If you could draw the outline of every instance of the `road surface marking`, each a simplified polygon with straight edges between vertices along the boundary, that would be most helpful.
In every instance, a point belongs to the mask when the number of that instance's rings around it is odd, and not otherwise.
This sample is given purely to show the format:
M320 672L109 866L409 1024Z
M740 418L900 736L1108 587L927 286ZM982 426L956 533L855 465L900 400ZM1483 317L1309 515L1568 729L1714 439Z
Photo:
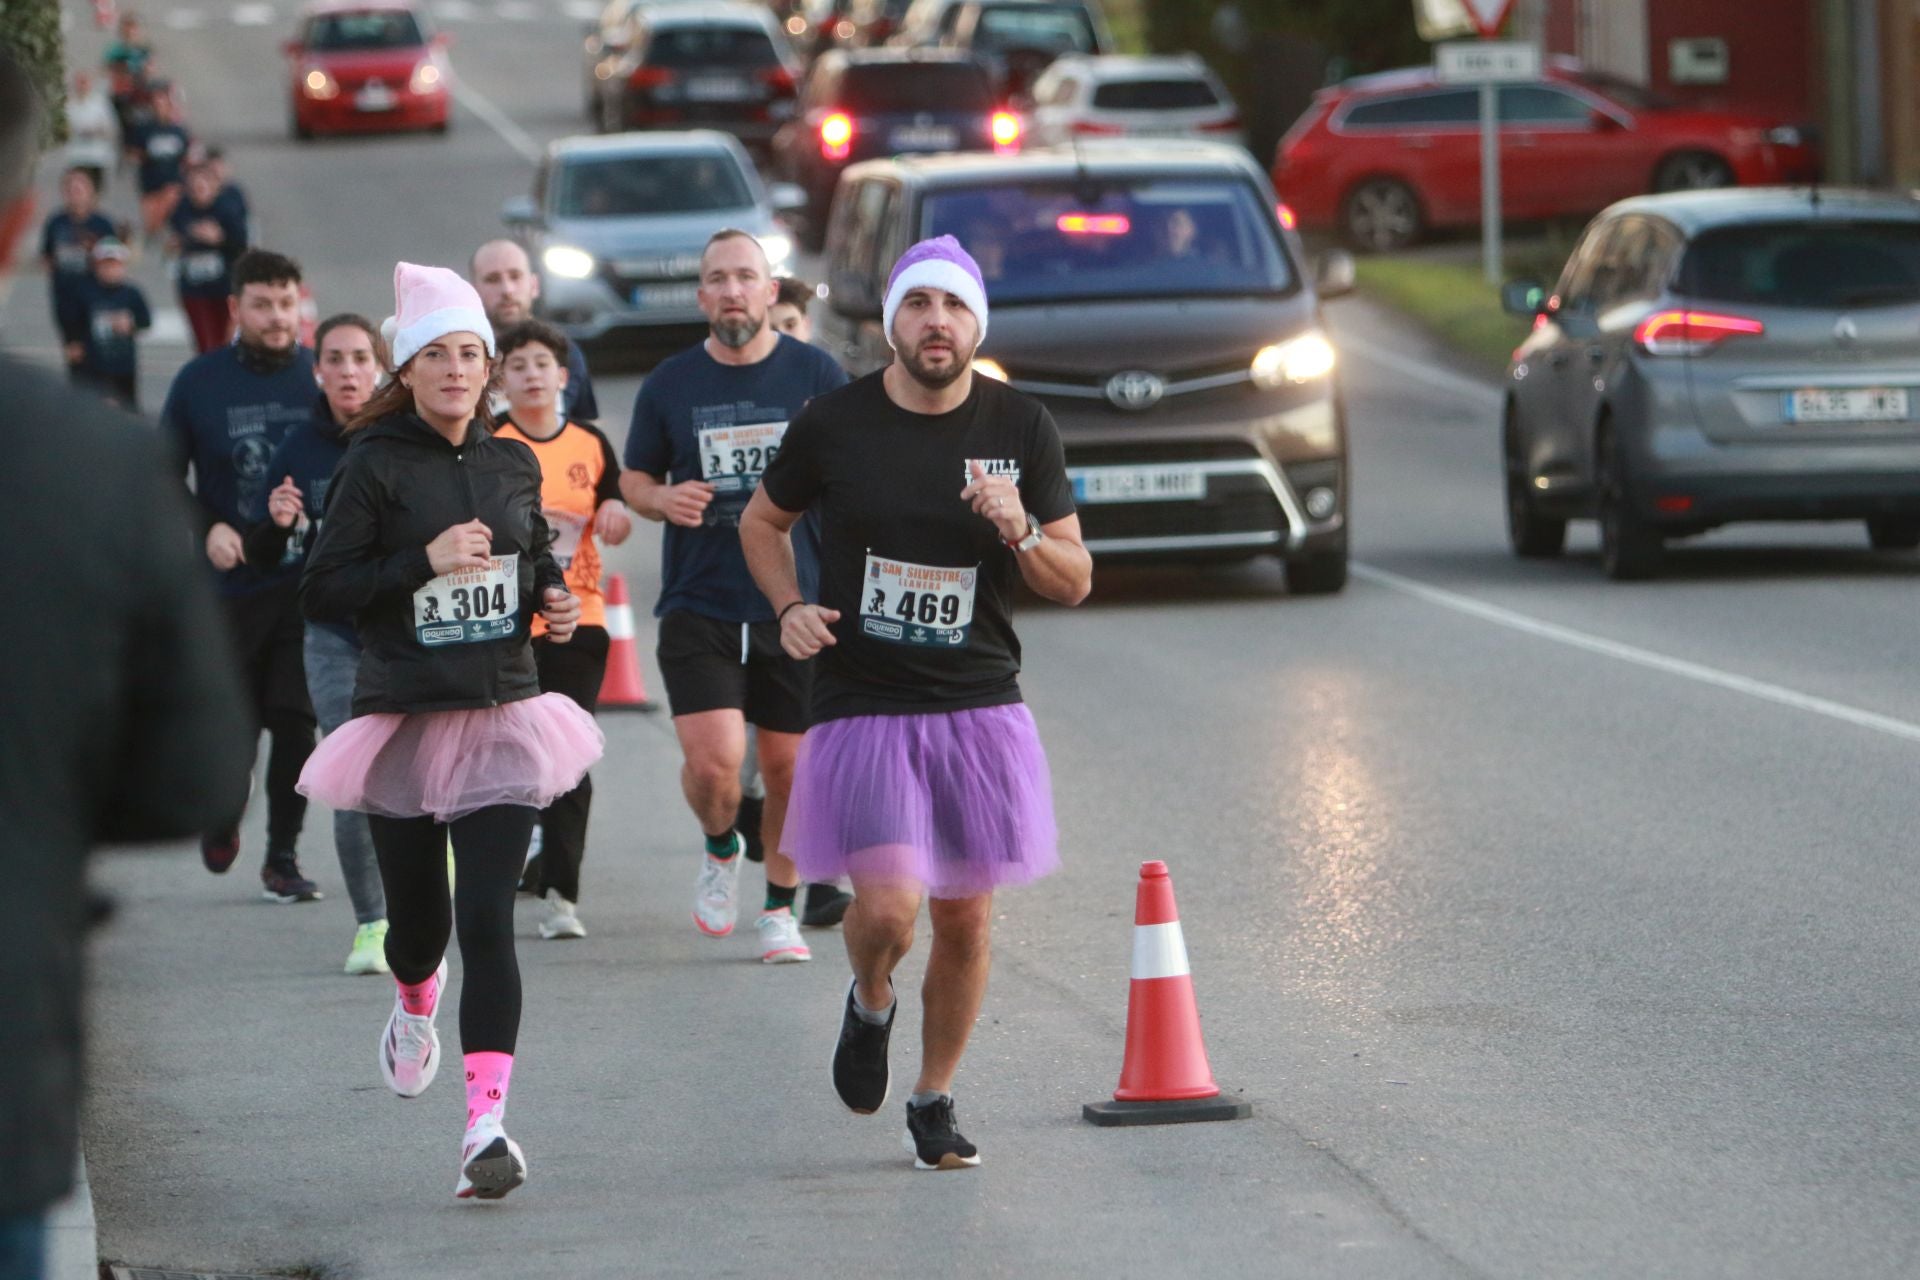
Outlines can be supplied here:
M1354 563L1350 569L1354 576L1485 622L1612 659L1913 742L1920 742L1920 725L1697 663L1669 656L1546 621L1368 565Z
M178 30L187 30L199 28L205 24L206 17L203 11L195 8L169 10L164 19L165 24L170 28Z
M538 15L535 7L524 0L503 0L495 8L496 15L502 20L512 22L525 22L534 20Z
M467 0L442 0L435 7L435 14L443 20L452 21L464 21L476 17L476 7Z
M272 5L261 3L248 3L234 6L231 12L231 21L237 26L263 26L272 24L276 19L276 14Z
M603 7L590 0L568 0L561 8L565 16L573 20L583 22L597 22Z
M1382 365L1412 379L1490 408L1497 406L1501 395L1499 387L1480 380L1460 375L1359 340L1342 338L1335 341L1337 350L1358 355L1361 359Z
M540 144L481 93L467 85L461 77L454 76L452 91L456 100L491 128L526 159L537 163L544 156L544 150Z

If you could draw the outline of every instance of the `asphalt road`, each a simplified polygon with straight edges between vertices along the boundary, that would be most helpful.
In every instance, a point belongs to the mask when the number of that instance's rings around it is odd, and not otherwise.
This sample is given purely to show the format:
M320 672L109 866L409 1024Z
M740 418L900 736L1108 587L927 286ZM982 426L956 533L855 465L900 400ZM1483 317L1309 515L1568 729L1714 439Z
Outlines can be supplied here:
M253 894L261 814L237 870L217 881L184 849L102 857L97 878L122 904L97 949L89 1156L105 1257L222 1270L309 1267L337 1277L798 1275L861 1271L875 1276L1898 1277L1920 1272L1920 1107L1914 773L1920 734L1912 623L1920 559L1869 553L1860 528L1734 530L1685 546L1660 582L1604 583L1585 527L1561 562L1509 558L1500 525L1493 389L1458 374L1419 338L1357 300L1333 307L1354 434L1356 581L1338 598L1289 600L1268 564L1202 571L1100 569L1087 607L1024 611L1028 692L1053 762L1066 870L999 905L994 985L958 1087L962 1120L986 1159L973 1176L912 1175L894 1117L850 1119L830 1096L825 1068L846 976L835 934L814 934L815 964L764 970L745 939L701 939L688 919L697 852L665 718L607 715L579 944L540 943L530 904L521 923L528 1008L509 1119L533 1164L530 1186L498 1207L452 1201L461 1102L452 1080L412 1104L388 1095L373 1066L389 988L337 974L352 927L320 812L310 818L304 861L331 892L318 907L268 907ZM452 59L470 94L450 138L291 143L275 52L290 11L154 2L146 10L203 131L227 143L270 243L306 261L323 307L386 313L394 258L458 264L532 172L515 145L577 127L577 22L535 5L464 6ZM1172 864L1215 1071L1256 1113L1235 1125L1095 1131L1077 1110L1112 1089L1120 1064L1135 866L1147 857ZM26 281L8 306L7 343L44 349L41 291ZM658 580L652 529L612 556L646 609ZM635 382L609 377L599 391L617 441ZM147 350L150 405L183 351L156 341ZM894 1070L917 1060L910 999Z

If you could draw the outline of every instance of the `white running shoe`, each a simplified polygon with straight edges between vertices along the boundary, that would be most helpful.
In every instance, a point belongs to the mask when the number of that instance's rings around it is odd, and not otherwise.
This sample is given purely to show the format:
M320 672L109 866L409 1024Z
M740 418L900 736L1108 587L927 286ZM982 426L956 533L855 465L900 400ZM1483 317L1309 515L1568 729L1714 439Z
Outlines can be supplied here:
M549 911L548 918L539 925L539 933L542 939L583 939L586 935L586 930L577 915L575 904L562 897L557 890L549 889L546 895Z
M403 1010L397 990L394 1006L379 1044L378 1059L383 1079L398 1096L410 1098L419 1096L433 1081L440 1065L440 1044L434 1024L439 1001L446 989L448 966L444 956L436 972L437 981L433 1010L426 1015L410 1015Z
M456 1186L456 1198L501 1199L527 1180L527 1163L521 1147L506 1134L498 1114L490 1111L478 1117L466 1131L462 1147L460 1174Z
M801 936L799 925L791 910L783 907L777 910L761 912L757 924L763 964L783 964L811 961L811 950Z
M701 933L711 937L725 937L733 931L737 916L738 879L744 852L743 842L737 832L733 834L735 854L724 861L703 853L703 867L697 884L694 908L694 920Z

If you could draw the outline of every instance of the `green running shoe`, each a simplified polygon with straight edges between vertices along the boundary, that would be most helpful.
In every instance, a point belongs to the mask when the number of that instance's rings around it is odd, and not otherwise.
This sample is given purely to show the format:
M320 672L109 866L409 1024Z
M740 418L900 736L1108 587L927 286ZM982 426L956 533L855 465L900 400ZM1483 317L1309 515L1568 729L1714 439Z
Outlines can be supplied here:
M388 929L388 921L382 919L359 926L354 936L352 947L345 963L344 972L350 975L385 974L390 972L384 953L384 944Z

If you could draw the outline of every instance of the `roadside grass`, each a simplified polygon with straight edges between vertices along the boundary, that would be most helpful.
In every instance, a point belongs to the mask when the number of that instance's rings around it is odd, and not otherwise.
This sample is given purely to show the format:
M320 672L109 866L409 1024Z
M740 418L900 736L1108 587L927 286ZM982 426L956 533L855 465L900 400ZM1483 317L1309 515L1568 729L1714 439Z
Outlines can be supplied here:
M1151 52L1147 38L1147 26L1142 0L1109 0L1104 9L1108 24L1120 53L1145 54Z
M1400 255L1362 255L1357 260L1357 286L1369 296L1404 313L1483 372L1497 374L1504 371L1513 352L1529 331L1530 321L1502 311L1498 288L1486 284L1478 259L1440 257L1418 252ZM1550 284L1559 273L1567 249L1554 238L1539 243L1518 245L1506 256L1506 279L1530 279Z

